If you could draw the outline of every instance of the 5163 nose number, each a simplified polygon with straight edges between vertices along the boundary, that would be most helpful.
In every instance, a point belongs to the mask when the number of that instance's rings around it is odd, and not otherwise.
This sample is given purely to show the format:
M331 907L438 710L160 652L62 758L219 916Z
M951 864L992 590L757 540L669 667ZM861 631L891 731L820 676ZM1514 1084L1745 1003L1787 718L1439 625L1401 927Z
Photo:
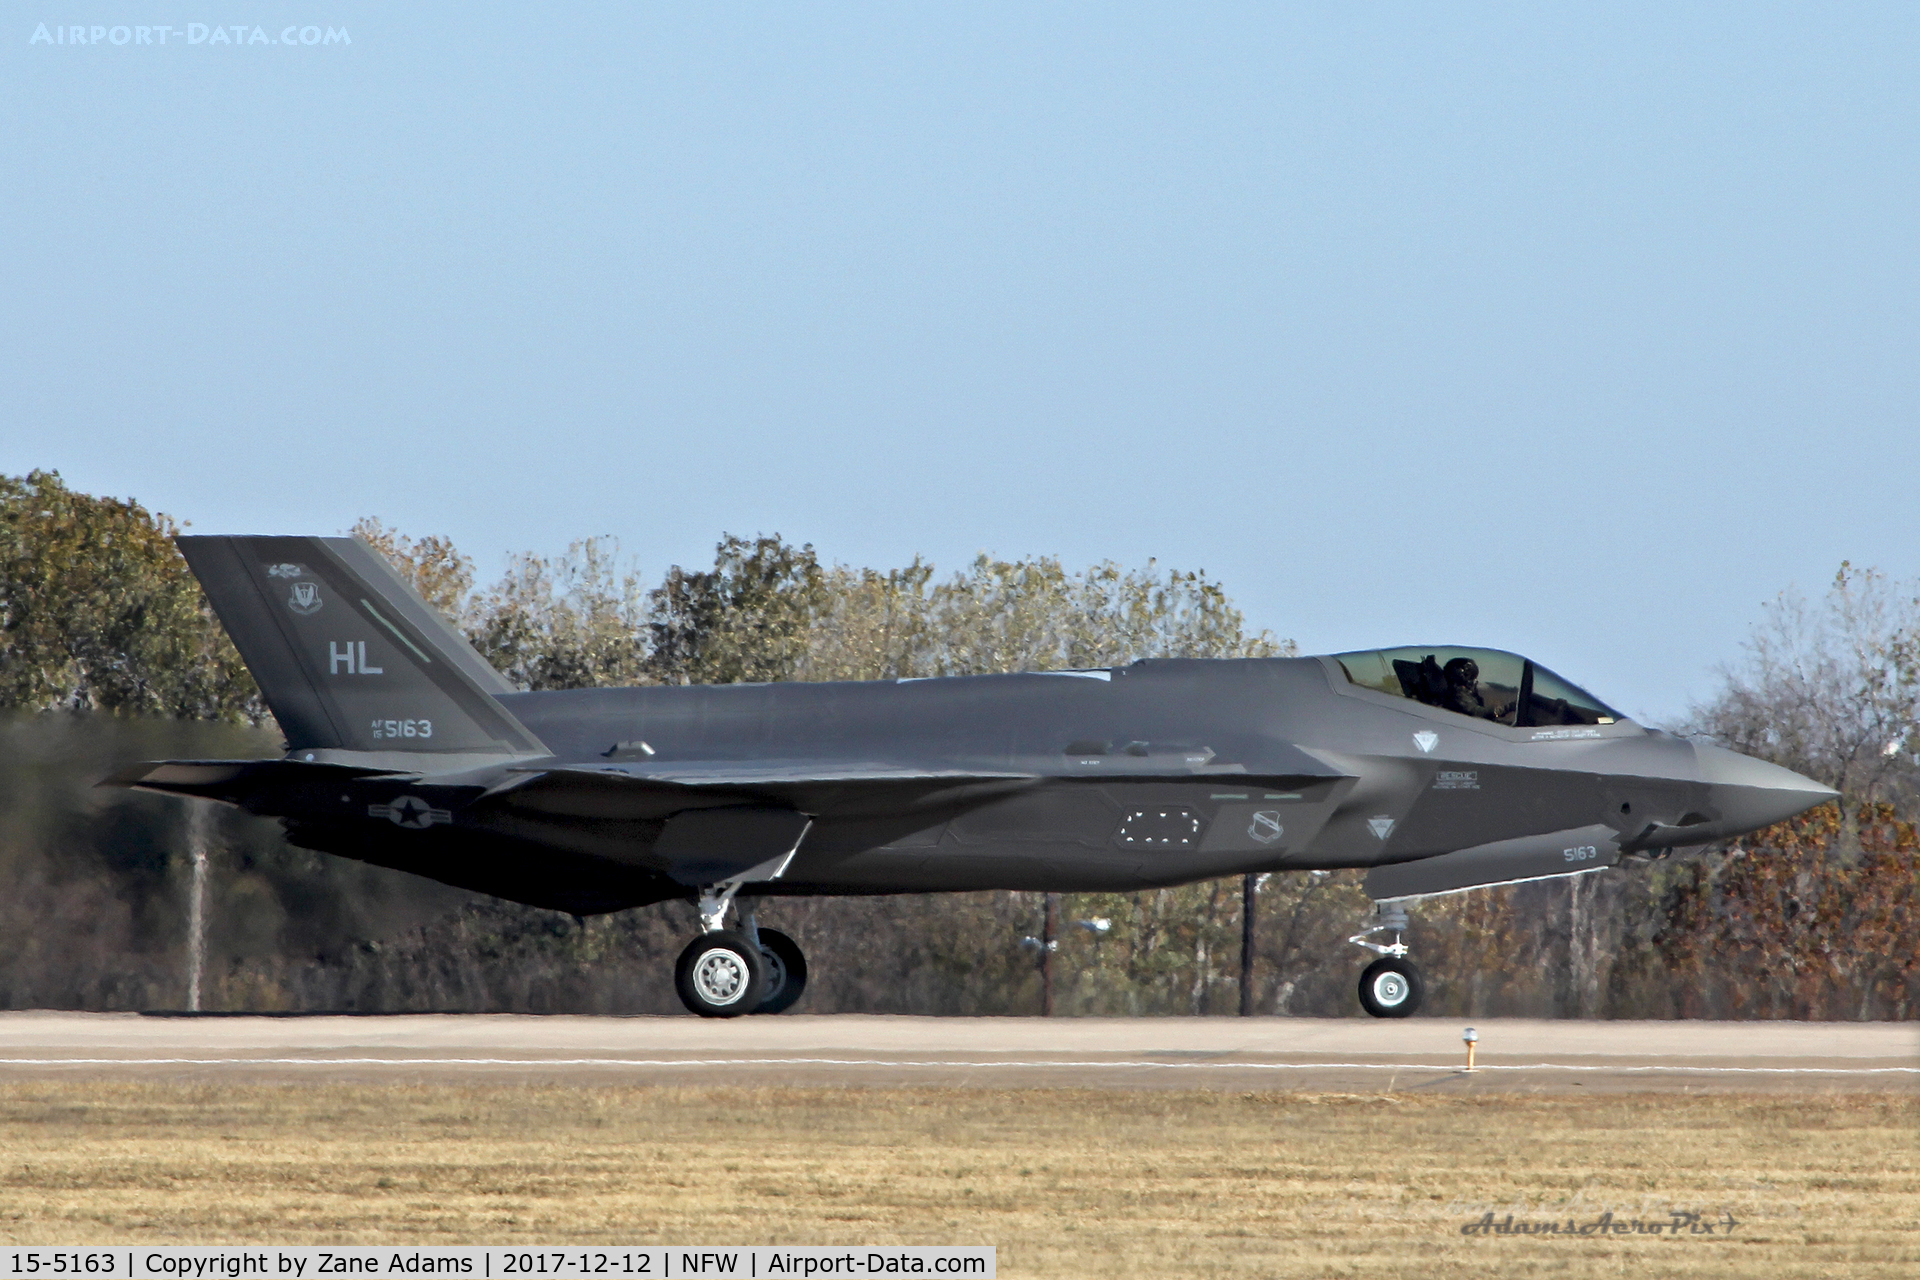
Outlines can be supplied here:
M1594 845L1563 849L1563 857L1567 863L1578 863L1598 859L1599 851Z

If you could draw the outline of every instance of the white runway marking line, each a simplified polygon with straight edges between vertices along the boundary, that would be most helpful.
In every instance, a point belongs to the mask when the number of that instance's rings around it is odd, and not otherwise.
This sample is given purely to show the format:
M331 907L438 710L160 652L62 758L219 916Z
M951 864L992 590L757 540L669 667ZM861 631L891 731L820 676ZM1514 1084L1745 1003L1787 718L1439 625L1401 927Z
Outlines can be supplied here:
M1221 1070L1268 1071L1355 1070L1430 1071L1466 1074L1459 1064L1319 1062L1293 1063L1247 1062L1066 1061L1062 1060L1004 1061L836 1059L826 1058L717 1058L683 1059L578 1058L532 1059L483 1058L0 1058L0 1066L363 1066L412 1067L455 1066L556 1067L637 1067L796 1066L991 1069L1055 1068L1060 1069L1140 1068L1158 1070ZM1477 1064L1473 1073L1508 1071L1553 1071L1605 1073L1667 1072L1707 1074L1818 1074L1831 1075L1920 1074L1920 1066L1846 1067L1789 1067L1565 1064L1544 1062L1524 1064Z

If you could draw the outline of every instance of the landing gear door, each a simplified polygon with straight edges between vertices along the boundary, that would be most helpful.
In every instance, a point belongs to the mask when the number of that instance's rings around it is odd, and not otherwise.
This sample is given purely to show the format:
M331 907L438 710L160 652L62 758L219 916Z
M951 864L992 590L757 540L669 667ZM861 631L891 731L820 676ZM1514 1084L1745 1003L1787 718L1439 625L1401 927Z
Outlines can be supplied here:
M776 879L784 870L784 860L794 853L812 822L808 815L789 809L753 806L726 806L681 811L668 819L653 852L665 861L667 874L680 884L697 887L723 883L764 867L770 870L765 879Z
M1364 880L1367 894L1376 901L1450 893L1494 885L1583 873L1614 866L1620 861L1620 834L1609 826L1597 825L1491 843L1417 861L1374 867Z

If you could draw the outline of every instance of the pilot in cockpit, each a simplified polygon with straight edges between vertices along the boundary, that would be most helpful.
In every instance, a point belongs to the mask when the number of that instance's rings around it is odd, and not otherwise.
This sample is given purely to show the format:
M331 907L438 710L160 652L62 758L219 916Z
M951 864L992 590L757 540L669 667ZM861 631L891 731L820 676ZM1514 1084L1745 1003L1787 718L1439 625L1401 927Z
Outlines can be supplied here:
M1477 718L1492 719L1494 715L1480 692L1478 665L1471 658L1457 657L1444 664L1443 673L1445 688L1442 704L1445 709Z
M1337 655L1350 682L1383 693L1405 697L1431 707L1509 727L1535 728L1565 725L1613 725L1621 717L1585 691L1518 655L1494 650L1430 650L1423 646ZM1439 659L1442 652L1452 653L1444 663Z

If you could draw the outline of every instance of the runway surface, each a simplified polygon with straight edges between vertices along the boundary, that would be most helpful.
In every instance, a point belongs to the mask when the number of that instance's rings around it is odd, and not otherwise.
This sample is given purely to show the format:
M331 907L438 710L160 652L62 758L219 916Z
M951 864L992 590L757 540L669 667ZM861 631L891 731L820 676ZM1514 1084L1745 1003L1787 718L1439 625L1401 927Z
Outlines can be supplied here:
M507 1015L225 1016L0 1012L0 1080L75 1079L844 1086L1188 1088L1255 1090L1486 1092L1920 1090L1920 1023L1477 1021L1476 1071L1466 1073L1462 1022L1437 1020L1172 1018L1090 1019L785 1016L716 1021L687 1017L540 1017Z

